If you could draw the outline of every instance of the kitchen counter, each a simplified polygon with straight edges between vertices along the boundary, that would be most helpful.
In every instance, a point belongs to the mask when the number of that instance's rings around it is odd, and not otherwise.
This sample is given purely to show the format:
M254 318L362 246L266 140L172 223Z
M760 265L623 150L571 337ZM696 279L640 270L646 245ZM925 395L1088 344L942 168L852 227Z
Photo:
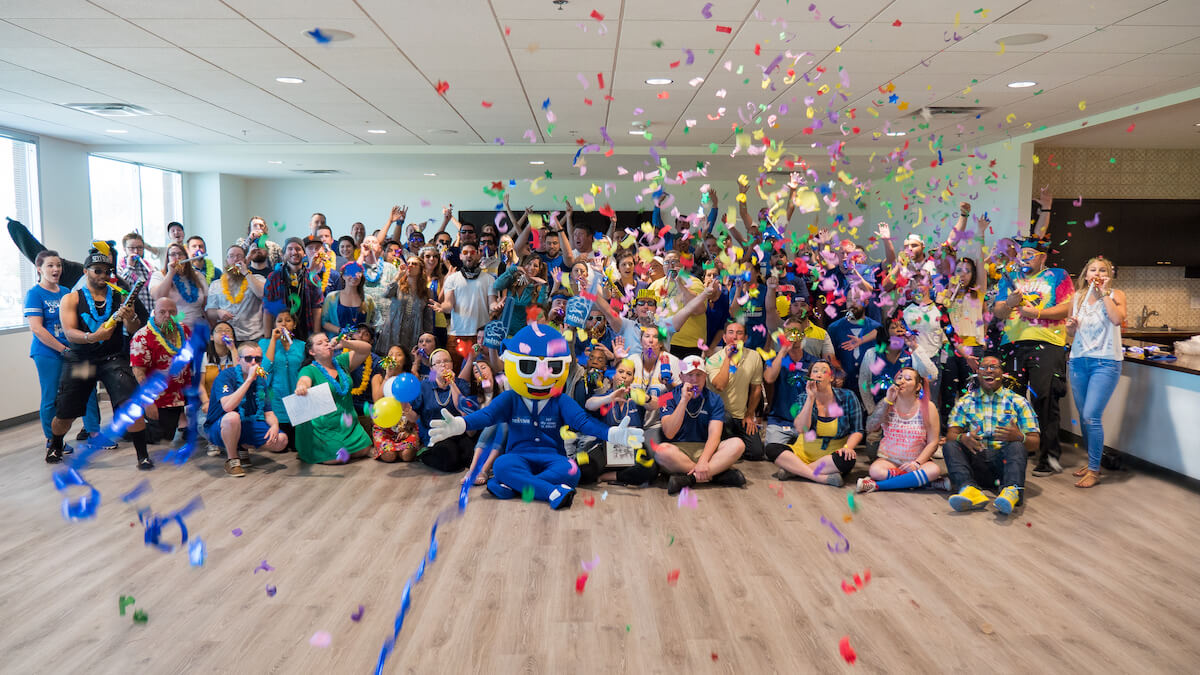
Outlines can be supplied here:
M1176 361L1170 363L1148 360L1142 355L1126 353L1117 386L1102 416L1106 446L1192 478L1200 479L1200 356L1178 355ZM1083 435L1072 395L1069 391L1060 403L1061 427L1077 436ZM1127 346L1154 346L1149 342L1127 339L1122 342Z
M1143 329L1129 328L1122 328L1122 337L1126 339L1151 342L1163 346L1173 346L1175 342L1187 340L1196 335L1200 335L1200 328L1189 327L1175 328L1166 331L1160 327L1148 327Z

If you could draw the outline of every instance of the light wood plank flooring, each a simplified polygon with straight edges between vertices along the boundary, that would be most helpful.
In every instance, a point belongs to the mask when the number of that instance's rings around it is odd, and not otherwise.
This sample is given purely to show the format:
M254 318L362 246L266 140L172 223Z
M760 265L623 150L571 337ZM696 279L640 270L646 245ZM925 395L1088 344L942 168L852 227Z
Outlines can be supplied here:
M785 482L778 497L769 464L743 464L747 489L698 489L698 509L682 509L661 489L587 488L569 512L554 513L543 504L502 503L476 492L465 517L442 528L439 555L414 591L412 608L387 673L514 673L849 672L837 644L846 635L859 656L853 672L1187 672L1200 663L1200 583L1197 579L1199 493L1177 481L1138 471L1110 475L1096 490L1076 490L1068 474L1030 481L1028 506L1009 519L990 512L955 515L940 492L878 493L857 497L858 511L847 523L847 491L801 482ZM400 603L401 589L424 553L433 516L455 500L459 476L435 475L419 465L304 466L293 455L257 457L247 478L225 477L220 459L201 456L182 468L163 465L146 475L135 470L131 446L104 454L85 474L105 496L97 519L72 524L62 520L35 423L0 431L0 669L10 673L371 673ZM146 476L154 488L141 502L165 513L200 495L207 506L187 519L189 530L208 544L207 566L192 569L184 551L169 556L145 546L134 508L118 498ZM852 544L848 554L830 553L822 514L835 521ZM870 568L871 583L851 596L841 591L841 581ZM574 592L582 562L599 556L583 595ZM316 630L333 635L328 649L309 646ZM137 598L125 617L117 615L120 594ZM131 621L134 608L148 612L147 625ZM361 623L349 618L360 603L367 609ZM253 572L264 558L276 570ZM1065 463L1078 467L1078 450Z

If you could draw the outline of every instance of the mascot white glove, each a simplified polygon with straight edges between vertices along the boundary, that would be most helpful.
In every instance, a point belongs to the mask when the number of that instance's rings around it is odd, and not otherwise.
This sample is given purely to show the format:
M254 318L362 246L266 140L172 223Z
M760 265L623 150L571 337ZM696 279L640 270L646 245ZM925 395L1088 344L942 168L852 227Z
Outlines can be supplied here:
M466 423L464 418L451 415L445 408L441 410L442 420L432 420L430 424L429 439L430 446L434 445L442 441L462 434L466 432ZM636 430L640 434L640 430Z
M630 428L630 418L626 415L617 427L610 427L607 440L611 444L626 446L635 449L644 447L644 431L639 428Z

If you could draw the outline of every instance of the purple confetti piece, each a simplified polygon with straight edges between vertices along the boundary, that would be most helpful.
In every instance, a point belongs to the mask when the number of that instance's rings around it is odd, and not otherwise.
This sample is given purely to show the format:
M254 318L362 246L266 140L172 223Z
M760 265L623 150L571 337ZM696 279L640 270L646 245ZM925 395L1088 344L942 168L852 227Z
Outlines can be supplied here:
M274 597L277 592L277 586L267 584L265 588L266 592L269 597Z
M581 561L581 566L584 572L589 572L593 571L598 564L600 560L598 554L597 554L592 561Z
M686 60L685 65L689 66L694 64L694 54L692 50L686 48L682 51L684 51L686 55Z
M506 144L503 138L498 137L493 141L497 144L502 146Z
M267 572L273 571L275 568L268 564L267 560L262 560L259 566L254 570L254 574L261 570Z
M840 541L838 543L836 547L828 543L827 542L827 547L831 552L838 553L847 553L850 547L848 540L837 528L834 524L825 517L821 515L821 520L822 524L827 525L838 537Z
M706 19L712 19L712 14L711 10L714 4L710 2L703 7L701 11L702 16Z
M349 458L349 452L344 448L340 448L336 454L336 460L342 463L348 462Z
M1100 222L1101 212L1096 212L1093 219L1088 220L1084 223L1087 228L1092 228L1097 226Z
M835 21L835 17L831 16L828 21L835 29L840 29L844 28L848 26L848 24L840 25Z
M1083 200L1082 196L1081 195L1080 197L1073 201L1073 206L1078 207L1082 206Z
M244 531L240 528L236 528L232 530L232 534L234 537L238 537L242 536L243 532Z
M365 610L364 606L360 604L356 612L351 614L350 618L355 622L359 622L362 618Z

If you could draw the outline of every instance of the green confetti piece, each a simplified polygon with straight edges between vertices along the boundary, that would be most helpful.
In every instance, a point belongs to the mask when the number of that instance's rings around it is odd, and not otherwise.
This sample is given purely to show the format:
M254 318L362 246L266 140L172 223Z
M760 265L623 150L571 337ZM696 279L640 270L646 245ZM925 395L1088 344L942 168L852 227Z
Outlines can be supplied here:
M690 127L689 127L685 125L683 132L685 135L689 133Z
M631 625L627 623L626 628L627 633L631 631Z
M556 125L552 123L547 125L547 134L552 136L554 129Z
M1115 164L1116 162L1116 158L1111 156L1109 160L1110 164Z
M856 503L855 502L854 493L851 491L847 493L847 499L849 508L852 513L857 511Z
M522 490L522 501L529 503L533 501L534 497L534 489L532 485L526 485Z
M652 140L653 136L651 132L650 131L646 131L642 134L646 140Z
M141 623L147 623L148 619L147 615L144 610L139 609L134 612L133 617L134 622Z
M546 179L552 179L553 177L552 172L549 170L545 170L544 175Z
M133 596L125 596L123 595L119 597L119 612L121 616L125 616L125 611L126 607L135 603L135 600Z
M653 42L652 40L652 45L657 48L662 48L664 44L665 43L661 40L654 40Z
M719 147L717 143L713 142L708 145L710 146L709 147L710 153L714 154L717 152L718 148Z
M673 544L675 540L675 536L673 535L671 535L670 541L668 545L669 546L673 545Z

